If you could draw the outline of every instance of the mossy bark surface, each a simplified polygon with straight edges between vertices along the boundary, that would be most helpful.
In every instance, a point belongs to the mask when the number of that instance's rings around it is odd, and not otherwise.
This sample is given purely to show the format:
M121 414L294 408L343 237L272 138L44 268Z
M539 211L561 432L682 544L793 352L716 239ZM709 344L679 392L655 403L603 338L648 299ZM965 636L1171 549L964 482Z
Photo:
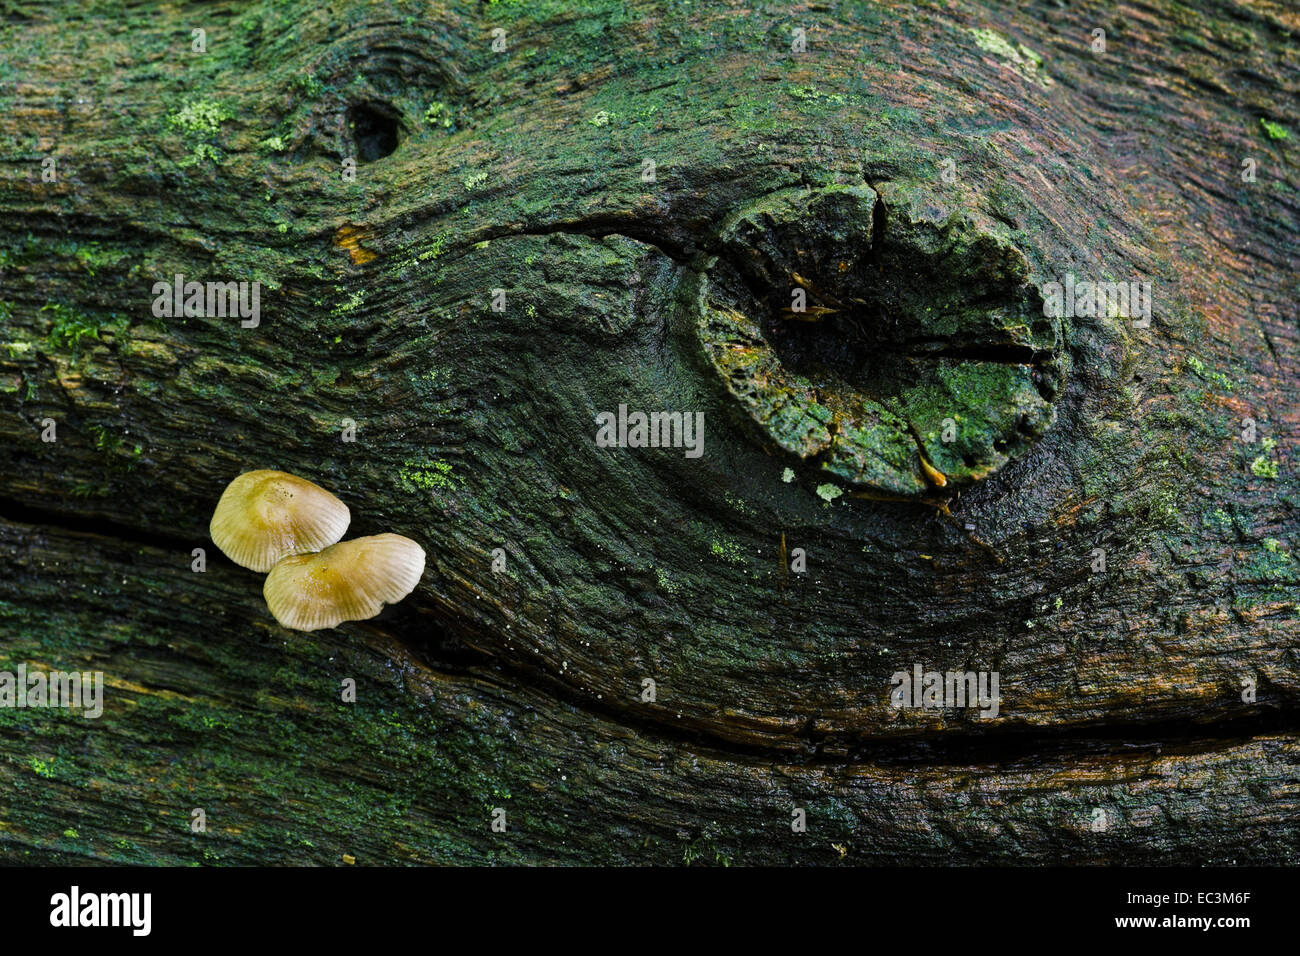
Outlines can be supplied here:
M0 21L0 666L105 672L104 716L0 708L0 859L5 862L424 863L1300 862L1300 566L1297 562L1300 205L1300 19L1283 3L833 4L808 7L662 2L32 4L11 0ZM350 536L396 531L425 545L429 569L413 596L374 620L306 635L280 629L261 602L262 577L228 563L206 537L212 509L229 479L254 468L284 469L324 485L352 508ZM999 672L1001 712L891 708L890 677L913 668ZM619 410L704 412L703 450L597 447L595 416ZM1042 288L1065 278L1152 285L1150 322L1111 312L1045 318ZM155 282L261 282L260 318L154 315Z

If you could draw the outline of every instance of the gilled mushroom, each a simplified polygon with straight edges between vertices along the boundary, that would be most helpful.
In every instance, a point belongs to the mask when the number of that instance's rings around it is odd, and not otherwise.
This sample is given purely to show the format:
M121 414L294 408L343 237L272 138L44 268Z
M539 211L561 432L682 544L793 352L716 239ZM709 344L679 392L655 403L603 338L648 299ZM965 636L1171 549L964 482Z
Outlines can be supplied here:
M210 525L210 534L214 543L235 563L258 572L268 572L281 558L300 553L318 551L340 540L350 523L350 511L342 501L314 483L287 473L271 470L255 470L240 475L227 486L214 512Z
M264 595L269 609L281 625L295 630L310 631L333 627L345 621L363 620L376 616L385 604L396 603L408 595L420 581L425 565L425 553L417 543L401 535L387 533L339 542L317 553L288 556L275 565L265 580Z

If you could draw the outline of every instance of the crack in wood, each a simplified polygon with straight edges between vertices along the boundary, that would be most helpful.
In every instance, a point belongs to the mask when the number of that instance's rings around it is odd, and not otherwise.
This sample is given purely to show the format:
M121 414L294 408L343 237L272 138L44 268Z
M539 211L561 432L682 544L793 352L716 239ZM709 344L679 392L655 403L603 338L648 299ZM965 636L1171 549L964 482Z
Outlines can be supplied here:
M1182 718L1114 724L1101 721L1050 727L1002 727L941 732L915 731L886 737L817 731L817 715L806 716L787 746L748 743L726 735L717 725L694 719L684 724L667 710L658 718L655 711L594 700L550 673L478 650L457 629L456 623L419 598L418 592L400 606L388 609L377 619L353 625L355 629L392 644L435 673L483 682L504 691L524 687L560 703L654 738L757 763L777 761L800 766L1017 764L1024 761L1070 755L1125 757L1143 753L1201 753L1257 737L1300 733L1300 701L1286 697L1283 706L1261 705L1261 714L1223 716L1197 724ZM189 553L196 539L87 515L68 515L5 498L0 499L0 522L48 533L110 541L125 547Z

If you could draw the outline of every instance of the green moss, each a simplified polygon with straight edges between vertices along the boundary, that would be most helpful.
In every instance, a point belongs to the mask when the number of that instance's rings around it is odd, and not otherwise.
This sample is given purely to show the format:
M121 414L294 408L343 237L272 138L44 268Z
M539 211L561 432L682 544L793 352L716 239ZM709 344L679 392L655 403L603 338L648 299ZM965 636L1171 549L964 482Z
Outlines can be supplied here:
M450 106L440 101L435 101L427 107L425 114L425 121L432 126L450 130L454 127L454 115Z
M807 103L815 103L822 102L832 106L845 106L848 100L842 93L826 93L809 84L804 86L792 86L787 89L787 93L794 98Z
M95 438L95 444L97 449L101 451L114 451L122 445L123 440L120 435L110 435L104 427L100 425L93 425L90 429Z
M223 124L233 118L233 113L223 104L212 99L198 98L189 101L178 111L169 115L167 119L168 127L181 135L191 151L189 156L179 162L180 167L194 166L210 160L215 163L221 163L222 156L215 142L220 133Z
M424 462L407 460L399 471L399 480L406 491L411 492L422 490L453 490L464 483L462 479L454 475L453 463L443 460Z
M666 572L660 568L656 568L655 571L657 580L660 588L667 593L671 595L678 595L681 591L681 586L671 580Z
M169 125L187 133L212 136L220 131L221 124L231 119L232 115L226 107L217 101L206 99L196 99L188 102L177 112L168 117Z
M713 555L728 563L736 565L742 565L746 563L744 555L739 545L733 542L725 542L713 541L710 546L710 550Z
M1243 564L1240 576L1245 580L1256 583L1283 584L1300 584L1300 570L1294 556L1284 543L1276 539L1268 538L1262 542L1262 551Z
M102 247L98 242L94 241L80 245L75 249L74 256L83 266L90 275L94 276L99 270L115 266L130 255L127 251Z
M67 305L51 302L42 307L43 312L52 312L53 320L48 337L49 344L55 349L70 350L75 355L79 354L82 341L88 339L99 342L99 326L93 318Z
M296 73L291 81L294 89L303 97L313 99L320 96L324 92L324 87L320 80L313 74L305 72Z
M743 514L747 514L748 510L747 506L743 499L729 492L724 492L723 496L726 503L731 507Z
M1178 506L1178 498L1174 491L1168 488L1157 488L1150 491L1145 499L1147 518L1151 525L1171 530L1181 527L1181 516ZM1157 463L1157 469L1163 472L1169 467L1167 462Z
M1288 130L1284 127L1263 117L1258 120L1266 136L1271 140L1284 140L1288 138L1289 134Z
M1208 370L1200 358L1195 355L1189 355L1186 360L1186 364L1198 377L1218 385L1226 391L1234 391L1234 383L1224 373Z
M1217 508L1212 511L1203 514L1201 522L1204 527L1216 529L1221 532L1233 531L1234 525L1233 518L1220 508Z
M388 271L388 275L395 278L400 278L413 266L438 259L445 251L450 240L449 234L444 232L437 235L417 252L398 259Z
M365 298L365 292L364 288L357 288L348 299L331 309L331 315L335 317L345 316L363 305ZM336 287L336 291L341 292L343 291L341 287Z
M1252 473L1258 477L1269 479L1277 479L1279 475L1280 471L1278 463L1265 455L1260 455L1251 462L1250 469Z
M692 866L698 863L705 865L709 864L729 868L732 864L732 858L721 850L709 838L687 843L683 849L682 862L684 866Z

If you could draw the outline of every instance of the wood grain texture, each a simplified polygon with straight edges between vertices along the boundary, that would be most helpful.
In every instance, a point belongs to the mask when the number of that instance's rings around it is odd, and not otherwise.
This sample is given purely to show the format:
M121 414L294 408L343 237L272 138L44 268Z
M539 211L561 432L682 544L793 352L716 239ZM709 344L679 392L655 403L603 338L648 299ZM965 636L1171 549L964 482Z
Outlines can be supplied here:
M1282 4L876 4L763 7L663 2L501 3L87 5L76 11L11 2L0 21L0 664L103 669L111 687L101 720L0 709L0 860L172 862L630 862L1296 862L1300 577L1296 561L1298 339L1300 20ZM972 274L940 289L978 299L1000 280L977 269L992 240L1018 249L1034 287L1062 276L1153 283L1151 327L1114 316L1063 319L1054 425L1020 457L955 495L911 503L872 499L758 439L704 355L691 291L720 258L726 217L781 190L869 187L884 201L884 243L923 223ZM228 564L205 538L211 511L228 480L252 468L283 469L322 484L352 508L351 536L395 531L424 545L429 567L413 597L374 621L304 637L278 628L261 602L261 577ZM913 666L1000 672L1000 716L890 708L890 675ZM596 448L594 415L619 408L704 411L706 451ZM154 317L152 286L179 273L200 281L261 281L262 319ZM339 163L360 149L346 123L360 106L397 119L400 144L344 181ZM782 548L805 548L808 573L786 573ZM790 833L791 808L808 808L809 833ZM338 702L343 678L358 680L358 704ZM508 832L490 832L491 808L507 808ZM188 832L196 806L208 811L209 833ZM208 571L190 571L193 547L209 548ZM208 53L189 51L193 27L206 29ZM806 29L807 52L791 53L793 28ZM936 392L931 426L952 410Z

